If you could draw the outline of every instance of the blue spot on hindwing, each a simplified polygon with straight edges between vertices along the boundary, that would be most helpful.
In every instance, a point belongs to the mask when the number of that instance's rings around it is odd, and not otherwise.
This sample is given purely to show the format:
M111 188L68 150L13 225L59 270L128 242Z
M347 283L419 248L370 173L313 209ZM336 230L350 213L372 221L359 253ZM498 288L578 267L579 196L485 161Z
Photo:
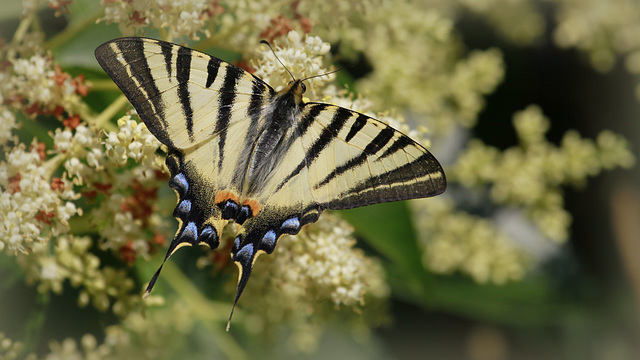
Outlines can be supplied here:
M276 235L275 231L271 230L270 230L265 233L265 234L262 239L260 245L260 249L265 251L266 253L270 254L275 248L277 235Z
M237 252L234 258L235 261L239 261L242 262L248 260L252 258L254 253L254 249L253 244L249 243L250 244L247 244L241 249Z
M232 249L232 253L236 254L239 249L241 242L241 237L239 236L237 236L234 241L233 247Z
M182 200L177 206L174 211L174 217L180 218L183 219L190 213L191 209L191 201L189 200Z
M188 192L189 188L189 183L186 177L183 173L179 173L172 178L170 182L170 186L177 191L182 196Z
M205 225L202 230L198 239L199 243L204 243L211 247L213 249L217 248L218 244L219 246L219 241L217 233L215 229L210 225Z
M221 215L223 219L235 219L238 212L238 204L235 202L231 200L227 200L222 207L222 215Z
M298 218L299 217L293 217L288 219L282 223L280 231L284 233L295 234L297 234L300 229L300 222Z
M189 222L184 228L180 236L182 242L189 242L194 243L198 236L197 225L193 222Z
M208 225L206 226L205 226L201 232L200 237L202 239L206 239L214 237L215 238L216 237L216 233L212 226Z

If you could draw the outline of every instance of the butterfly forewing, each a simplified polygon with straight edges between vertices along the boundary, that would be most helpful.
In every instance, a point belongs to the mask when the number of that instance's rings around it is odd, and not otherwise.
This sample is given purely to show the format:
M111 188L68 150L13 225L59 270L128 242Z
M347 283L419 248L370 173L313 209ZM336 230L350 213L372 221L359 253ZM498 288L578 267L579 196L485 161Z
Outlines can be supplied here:
M310 195L305 196L307 204L316 203L322 208L345 209L385 202L433 196L442 193L446 187L446 181L443 170L435 158L423 147L408 137L385 124L360 113L335 106L316 103L306 103L304 114L309 113L315 107L322 107L322 111L318 112L309 127L298 136L305 153L292 152L279 171L285 176L276 187L276 194L291 194L299 182L308 183Z
M187 148L218 135L226 141L226 129L236 122L247 119L251 108L251 121L256 121L262 107L273 91L266 83L241 69L211 56L177 45L155 40L140 38L121 38L104 44L96 49L96 59L128 98L150 130L161 142L173 148L182 149ZM235 129L234 133L242 132L242 129Z

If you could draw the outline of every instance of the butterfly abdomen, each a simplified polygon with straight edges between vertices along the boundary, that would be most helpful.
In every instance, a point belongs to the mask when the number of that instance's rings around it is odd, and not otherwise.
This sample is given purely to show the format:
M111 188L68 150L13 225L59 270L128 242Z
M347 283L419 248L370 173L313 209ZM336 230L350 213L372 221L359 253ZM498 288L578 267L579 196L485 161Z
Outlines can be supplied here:
M270 105L266 107L264 115L265 125L255 142L254 147L247 160L248 165L243 192L248 195L259 194L272 176L274 171L283 164L280 163L290 149L291 142L299 137L295 130L296 123L300 117L300 113L303 106L301 84L297 79L284 89L273 95Z

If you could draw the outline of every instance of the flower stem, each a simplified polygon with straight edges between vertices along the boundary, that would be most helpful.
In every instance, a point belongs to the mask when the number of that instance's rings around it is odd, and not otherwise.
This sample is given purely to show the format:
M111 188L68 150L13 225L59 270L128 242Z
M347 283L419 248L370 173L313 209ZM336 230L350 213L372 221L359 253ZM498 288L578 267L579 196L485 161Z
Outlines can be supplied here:
M60 166L62 163L66 158L65 154L59 153L45 162L43 166L46 171L45 178L50 181L53 174Z
M35 16L33 12L29 12L20 22L15 32L11 42L11 46L9 47L7 55L7 59L11 59L15 57L16 47L24 38L33 21Z
M200 322L214 336L211 337L212 341L220 339L217 344L228 359L243 360L248 359L247 355L243 348L237 343L229 333L223 331L224 327L222 325L226 320L226 316L222 314L224 307L231 308L228 304L223 305L208 299L195 287L192 281L172 262L166 262L163 266L162 278L180 295L190 309L192 313L197 314Z
M114 101L103 111L91 121L92 125L102 129L109 130L115 130L115 126L111 123L109 121L120 111L128 104L128 102L125 96L121 95Z

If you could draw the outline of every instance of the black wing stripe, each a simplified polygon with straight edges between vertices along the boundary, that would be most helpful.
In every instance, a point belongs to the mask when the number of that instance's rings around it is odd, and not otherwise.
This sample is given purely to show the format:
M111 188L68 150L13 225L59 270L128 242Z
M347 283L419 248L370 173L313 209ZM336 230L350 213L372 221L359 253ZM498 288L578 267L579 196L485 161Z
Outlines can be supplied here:
M328 208L337 210L351 208L355 206L363 206L383 202L403 200L434 196L444 192L446 185L446 181L442 169L437 163L431 154L426 153L404 165L382 174L377 179L385 178L385 184L395 188L393 193L389 192L379 192L374 185L382 185L377 183L370 178L349 189L345 189L332 203L327 204ZM355 201L346 201L351 197ZM417 174L422 178L415 178ZM407 184L406 186L398 185L399 184Z
M131 73L131 75L120 73L114 73L111 69L109 74L116 82L135 108L138 113L148 124L151 131L163 143L171 147L173 143L168 134L164 131L168 126L164 116L164 107L161 94L157 86L146 58L142 56L145 52L145 43L141 40L126 42L117 42L113 43L118 47L123 59L123 63L128 65ZM117 61L117 54L111 51L109 60ZM162 126L154 126L154 124L161 121ZM108 69L116 64L110 64L106 68ZM154 42L153 46L158 46Z
M395 131L390 127L386 127L381 131L380 131L376 137L365 147L364 152L370 155L374 155L381 149L391 140L395 133Z
M252 86L252 93L247 110L246 115L251 120L246 134L246 139L257 139L260 122L260 119L263 115L263 103L265 99L264 93L268 91L262 82L254 79ZM251 154L256 143L247 140L241 153L241 161L239 161L238 168L241 171L235 171L234 176L233 183L239 183L242 181L241 177L245 174L244 170L246 169L250 160L249 154Z
M305 159L300 165L311 164L338 134L346 122L351 116L354 113L344 108L338 108L335 113L329 125L325 128L323 130L320 136L310 148L305 155Z
M209 60L207 67L207 71L208 75L206 83L206 87L208 88L212 85L215 80L217 76L220 65L220 60L212 57Z
M380 155L378 159L382 159L394 154L410 145L414 144L414 143L411 139L406 136L399 136L390 147L388 147L386 151L381 155Z
M171 81L172 79L172 53L173 47L169 46L161 46L161 50L164 57L165 65L168 76L168 80Z
M263 95L266 89L261 82L254 80L252 86L252 93L247 110L247 114L251 121L246 137L246 138L251 139L257 138L257 132L259 124L259 121L262 116L263 108L263 103L265 99ZM248 144L247 142L246 146L254 147L253 144Z
M218 134L219 138L218 142L219 148L219 157L218 167L221 171L224 158L224 150L226 139L226 134L232 113L232 109L236 96L236 85L241 73L236 71L229 71L229 69L225 69L224 82L220 92L219 103L219 112L216 126L214 132Z
M305 134L308 129L319 114L326 109L330 105L319 103L317 104L312 104L310 110L303 115L295 130L295 138L292 138L292 141Z
M181 104L186 123L186 127L189 138L192 142L194 140L193 135L193 110L191 103L189 89L189 82L191 66L191 49L184 47L179 47L177 59L176 77L178 81L178 97Z
M364 127L367 122L367 116L363 115L364 114L359 114L359 115L355 120L351 127L349 132L346 138L345 139L346 142L348 142Z
M335 178L345 172L353 168L362 164L367 161L368 157L375 154L389 142L393 136L395 131L391 127L387 127L378 133L378 134L365 148L361 153L344 164L339 166L326 176L324 179L313 187L317 189L327 184Z
M427 163L433 160L431 154L426 153L406 164L402 166L387 172L384 175L387 177L391 184L410 182L416 179L415 169L420 168L419 163ZM353 190L359 191L364 190L357 187ZM428 175L430 172L425 171L423 175Z
M319 103L317 104L313 104L309 111L305 113L301 118L299 122L293 135L289 139L286 148L289 149L294 141L298 140L302 136L304 135L317 116L325 109L330 105ZM282 181L276 188L275 192L279 191L283 186L300 172L307 164L307 159L305 154L305 157L301 163L286 177Z

